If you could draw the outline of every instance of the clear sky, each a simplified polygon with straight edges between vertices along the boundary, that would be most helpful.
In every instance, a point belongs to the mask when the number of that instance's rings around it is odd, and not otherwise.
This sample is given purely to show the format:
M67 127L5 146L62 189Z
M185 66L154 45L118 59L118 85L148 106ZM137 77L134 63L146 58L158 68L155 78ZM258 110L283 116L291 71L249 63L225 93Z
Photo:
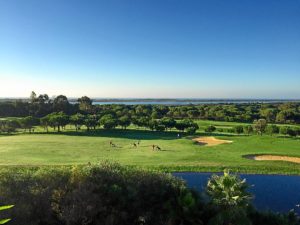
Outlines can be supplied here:
M86 95L93 97L159 97L228 98L300 98L300 0L148 0L0 0L0 97L17 97L28 96L33 89L38 93L47 93L51 96L61 94L71 97Z

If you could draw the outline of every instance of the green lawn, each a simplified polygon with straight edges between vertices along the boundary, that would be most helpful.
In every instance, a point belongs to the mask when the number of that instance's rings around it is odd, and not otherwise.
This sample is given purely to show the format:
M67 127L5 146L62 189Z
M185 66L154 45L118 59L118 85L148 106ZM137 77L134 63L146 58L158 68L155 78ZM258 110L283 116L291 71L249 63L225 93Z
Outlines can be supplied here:
M217 128L224 128L222 129L232 128L239 125L245 126L248 125L252 125L252 123L233 122L216 121L208 120L207 120L195 120L199 126L200 128L200 130L204 130L204 128L210 125L212 125L216 127ZM283 126L296 127L300 127L300 125L288 124L274 124L280 127Z
M116 161L122 164L171 171L220 171L225 168L229 168L235 171L251 173L270 173L293 174L300 174L300 164L285 162L255 161L244 158L243 155L254 154L273 154L295 156L300 156L300 139L285 138L283 137L260 136L212 135L227 140L232 140L233 144L225 144L211 147L199 145L192 141L190 137L176 138L178 132L168 132L162 133L140 130L126 130L119 130L108 131L100 130L96 132L88 132L82 131L78 133L68 130L61 133L44 133L26 134L4 135L0 136L0 165L4 166L23 165L29 166L38 165L62 165L85 164L89 162L96 163L105 160L109 160ZM152 151L152 144L159 145L163 151ZM132 144L138 140L142 140L138 148L134 148ZM118 147L112 149L109 144L110 140ZM195 136L204 135L200 133ZM228 126L228 124L223 124L223 126Z

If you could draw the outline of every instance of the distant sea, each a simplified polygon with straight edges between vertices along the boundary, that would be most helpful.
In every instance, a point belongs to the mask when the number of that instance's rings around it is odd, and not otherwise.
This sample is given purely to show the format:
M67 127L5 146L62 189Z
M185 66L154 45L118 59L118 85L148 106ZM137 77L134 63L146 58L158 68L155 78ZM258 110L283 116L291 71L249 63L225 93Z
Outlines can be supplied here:
M200 98L198 99L194 98L190 99L186 98L161 99L144 98L92 98L94 105L106 105L113 104L136 105L189 105L212 104L240 104L263 103L273 103L294 102L300 102L300 99L208 99ZM26 102L30 100L27 98L12 98L6 97L8 98L0 98L0 102L14 101L18 100ZM68 98L71 104L77 103L77 98Z
M239 104L260 103L272 103L293 102L300 102L300 100L290 99L235 99L101 99L95 99L92 104L99 105L119 104L130 105L189 105L210 104L234 104L232 103Z

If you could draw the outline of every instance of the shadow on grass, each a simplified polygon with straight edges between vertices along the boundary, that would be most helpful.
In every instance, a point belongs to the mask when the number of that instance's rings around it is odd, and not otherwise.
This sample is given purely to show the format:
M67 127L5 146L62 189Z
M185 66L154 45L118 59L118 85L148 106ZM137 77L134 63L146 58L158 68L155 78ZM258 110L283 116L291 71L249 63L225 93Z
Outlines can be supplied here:
M13 133L0 133L0 137L4 137L16 135Z
M214 132L210 133L206 132L198 132L194 135L193 135L194 137L203 136L208 136L223 137L244 137L247 135L240 135L229 133L222 133Z
M293 140L300 140L300 136L295 137L282 135L278 135L276 136L274 135L273 137L284 139Z
M135 140L170 140L177 139L177 136L178 132L169 131L167 132L161 132L145 130L129 130L115 129L111 130L97 129L99 130L81 131L77 131L79 132L73 131L51 132L40 132L35 134L46 134L57 135L76 136L97 137L118 138L123 138Z

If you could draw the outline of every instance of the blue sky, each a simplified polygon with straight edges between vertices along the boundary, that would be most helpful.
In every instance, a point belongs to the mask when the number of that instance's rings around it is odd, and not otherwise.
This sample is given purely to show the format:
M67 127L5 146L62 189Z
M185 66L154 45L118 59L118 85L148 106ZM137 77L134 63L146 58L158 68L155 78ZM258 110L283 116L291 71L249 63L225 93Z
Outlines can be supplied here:
M64 94L71 97L86 95L93 97L146 97L241 98L300 98L300 0L205 0L85 0L0 0L0 76L1 82L0 97L10 96L15 97L28 96L31 90L52 95Z

